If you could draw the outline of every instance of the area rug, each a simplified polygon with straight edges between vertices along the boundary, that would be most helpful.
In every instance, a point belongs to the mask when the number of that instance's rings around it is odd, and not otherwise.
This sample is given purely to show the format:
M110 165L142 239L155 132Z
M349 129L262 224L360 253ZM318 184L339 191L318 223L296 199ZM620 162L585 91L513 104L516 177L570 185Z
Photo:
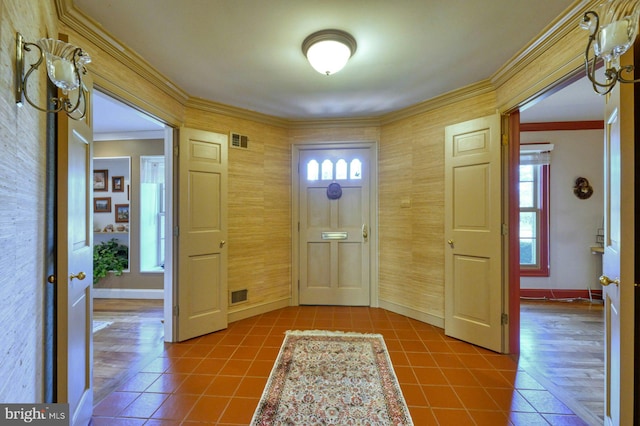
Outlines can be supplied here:
M413 425L412 421L396 377L383 339L381 335L322 331L288 331L250 425Z

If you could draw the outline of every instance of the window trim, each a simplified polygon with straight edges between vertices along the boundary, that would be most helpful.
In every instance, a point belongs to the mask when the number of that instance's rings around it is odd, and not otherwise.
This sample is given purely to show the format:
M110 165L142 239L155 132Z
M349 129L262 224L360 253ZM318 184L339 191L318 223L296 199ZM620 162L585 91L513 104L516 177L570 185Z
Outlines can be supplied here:
M523 266L520 263L520 276L527 277L550 277L549 256L549 193L550 169L549 165L541 165L539 172L539 183L538 187L539 193L539 217L537 243L538 265L534 266ZM523 209L530 211L532 209ZM523 210L519 208L519 212Z

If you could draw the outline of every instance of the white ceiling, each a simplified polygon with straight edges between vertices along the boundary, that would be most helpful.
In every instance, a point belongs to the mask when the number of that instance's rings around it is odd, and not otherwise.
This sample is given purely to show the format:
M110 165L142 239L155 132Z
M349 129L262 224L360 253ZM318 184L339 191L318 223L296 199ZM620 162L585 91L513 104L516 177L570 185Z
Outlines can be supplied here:
M455 89L489 78L493 74L574 2L568 0L268 0L73 0L75 7L98 24L118 42L137 52L172 83L195 97L292 120L369 117L377 116L419 103ZM356 39L359 47L345 69L332 76L324 76L312 69L302 54L301 43L308 34L325 28L337 28L350 32Z

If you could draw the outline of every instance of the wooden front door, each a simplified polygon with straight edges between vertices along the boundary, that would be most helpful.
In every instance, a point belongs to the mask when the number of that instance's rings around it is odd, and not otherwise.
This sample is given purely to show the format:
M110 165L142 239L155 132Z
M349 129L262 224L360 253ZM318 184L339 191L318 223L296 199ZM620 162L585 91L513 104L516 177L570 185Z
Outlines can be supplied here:
M501 143L499 114L446 127L445 132L445 230L445 334L499 352L504 351L502 317L503 309L502 250Z
M368 306L370 302L370 187L371 173L369 148L329 149L301 149L299 159L299 268L300 272L299 291L299 304Z

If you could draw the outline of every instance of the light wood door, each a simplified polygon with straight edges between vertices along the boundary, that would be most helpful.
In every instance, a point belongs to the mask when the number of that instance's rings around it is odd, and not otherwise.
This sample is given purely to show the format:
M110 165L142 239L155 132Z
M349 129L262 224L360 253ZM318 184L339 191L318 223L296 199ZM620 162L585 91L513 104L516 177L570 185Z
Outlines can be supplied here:
M92 138L91 82L88 75L82 78L86 88L87 115L83 121L70 120L64 113L57 114L58 133L57 140L57 264L56 278L57 296L57 401L69 403L71 425L87 425L91 419L93 404L92 376L93 372L92 299L93 264L93 205Z
M604 170L605 176L604 200L604 228L605 234L602 277L604 304L605 330L605 425L624 425L633 423L634 367L633 359L634 347L634 334L633 330L634 316L634 210L633 206L634 192L634 130L633 119L634 110L633 85L618 85L607 97L605 112Z
M300 151L299 207L300 269L299 304L368 306L370 302L370 206L370 150L364 149L309 149Z
M182 127L179 139L178 248L177 320L178 340L181 341L223 329L227 327L227 309L228 305L227 288L227 135Z
M503 327L502 323L503 303L502 258L501 155L500 116L494 115L446 127L445 132L445 269L445 334L498 352L503 352Z

